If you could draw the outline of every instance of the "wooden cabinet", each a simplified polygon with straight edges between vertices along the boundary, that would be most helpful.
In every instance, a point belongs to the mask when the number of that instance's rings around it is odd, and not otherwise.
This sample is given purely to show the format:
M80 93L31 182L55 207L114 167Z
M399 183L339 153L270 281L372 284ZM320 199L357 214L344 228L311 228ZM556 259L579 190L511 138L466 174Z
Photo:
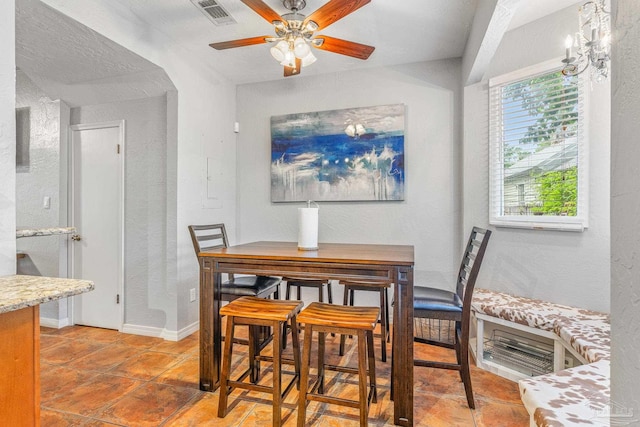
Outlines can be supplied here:
M33 306L0 314L0 417L3 425L15 427L28 426L40 426L40 412L39 349L40 345L39 316L39 306Z

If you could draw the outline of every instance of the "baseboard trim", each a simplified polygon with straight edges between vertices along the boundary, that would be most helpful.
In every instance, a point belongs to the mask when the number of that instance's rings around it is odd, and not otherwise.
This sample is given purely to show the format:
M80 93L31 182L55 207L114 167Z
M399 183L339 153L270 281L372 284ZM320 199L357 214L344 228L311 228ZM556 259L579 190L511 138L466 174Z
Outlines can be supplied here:
M58 329L60 329L66 326L70 325L69 319L68 318L58 319L42 317L40 319L40 326Z
M151 327L147 326L128 324L124 324L122 328L122 332L125 333L139 335L162 338L169 341L179 341L184 338L199 330L199 322L195 322L178 331L167 330L166 328Z

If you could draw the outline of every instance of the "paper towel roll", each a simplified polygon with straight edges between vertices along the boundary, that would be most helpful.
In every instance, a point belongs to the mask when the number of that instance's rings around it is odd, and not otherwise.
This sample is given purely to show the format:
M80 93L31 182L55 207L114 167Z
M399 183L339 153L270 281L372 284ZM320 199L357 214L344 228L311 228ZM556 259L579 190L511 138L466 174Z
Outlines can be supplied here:
M306 208L298 208L298 249L303 250L318 250L318 213L319 209L316 207L308 207Z

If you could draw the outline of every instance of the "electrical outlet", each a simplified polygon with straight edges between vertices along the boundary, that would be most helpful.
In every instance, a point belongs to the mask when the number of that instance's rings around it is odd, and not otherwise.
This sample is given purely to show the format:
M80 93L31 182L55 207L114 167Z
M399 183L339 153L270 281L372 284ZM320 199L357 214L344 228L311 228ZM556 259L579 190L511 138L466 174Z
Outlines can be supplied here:
M196 290L195 288L191 288L190 291L190 302L194 302L196 299Z

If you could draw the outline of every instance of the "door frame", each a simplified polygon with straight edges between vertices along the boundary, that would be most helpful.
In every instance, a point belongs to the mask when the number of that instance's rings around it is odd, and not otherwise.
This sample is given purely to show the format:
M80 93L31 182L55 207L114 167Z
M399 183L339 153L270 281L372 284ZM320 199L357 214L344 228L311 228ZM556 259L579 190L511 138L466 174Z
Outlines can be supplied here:
M124 288L124 267L125 227L124 221L125 217L124 211L125 203L125 120L120 120L83 124L69 125L68 148L68 167L69 173L68 192L68 207L70 226L75 223L74 214L75 192L74 141L75 131L79 131L112 128L116 127L119 128L119 160L118 165L119 171L118 175L119 179L118 189L119 193L118 223L119 227L118 238L119 238L118 275L117 291L120 296L118 307L118 316L119 322L118 331L122 332L124 323L124 307L125 303ZM68 260L69 276L73 277L74 273L74 251L75 245L71 244L68 247ZM69 314L70 324L75 325L75 310L74 303L79 296L70 297Z

